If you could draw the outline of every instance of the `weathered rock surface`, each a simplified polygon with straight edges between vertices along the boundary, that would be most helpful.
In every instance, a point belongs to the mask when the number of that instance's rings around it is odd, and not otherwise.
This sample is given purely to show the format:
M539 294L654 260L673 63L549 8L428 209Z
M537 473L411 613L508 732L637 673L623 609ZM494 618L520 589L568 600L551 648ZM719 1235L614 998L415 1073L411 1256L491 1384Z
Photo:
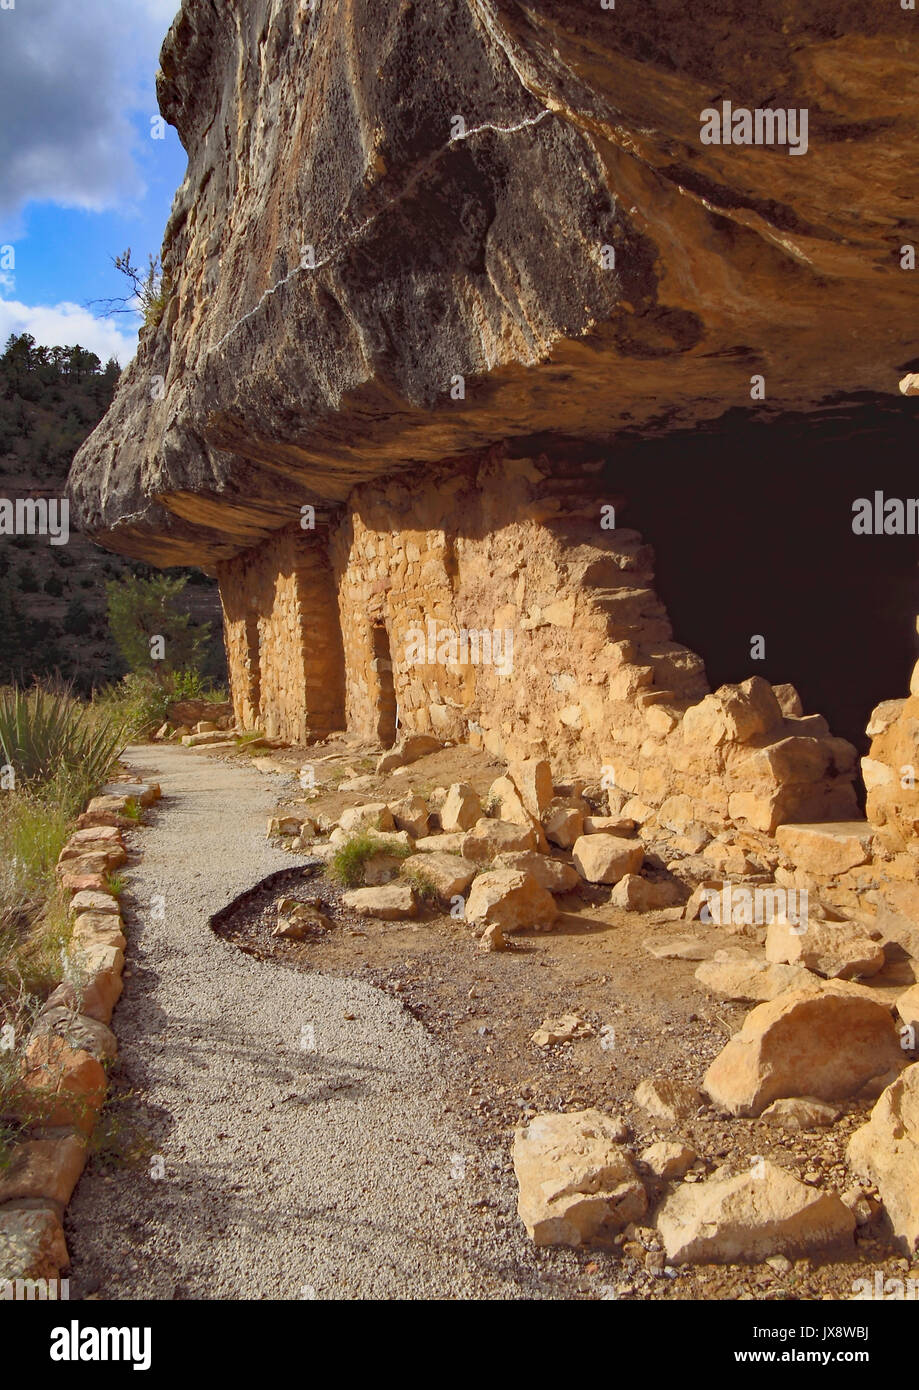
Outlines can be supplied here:
M624 1143L627 1134L621 1119L591 1109L567 1114L538 1114L527 1127L516 1130L513 1148L513 1162L519 1186L518 1212L536 1245L577 1245L607 1238L642 1216L647 1208L647 1196Z
M496 923L504 933L527 929L548 930L555 922L558 911L551 893L539 884L531 874L515 870L502 869L484 872L475 879L466 904L465 919L479 931Z
M885 954L882 946L868 937L852 923L823 922L811 919L802 931L782 921L773 921L768 927L764 951L768 961L781 964L799 964L825 977L845 979L871 977L884 968Z
M410 881L417 875L422 884L430 883L440 899L447 902L455 896L465 894L476 874L478 866L465 859L461 855L439 852L411 855L402 862L401 871Z
M534 850L537 842L535 833L531 826L518 824L481 817L463 839L461 851L464 858L477 863L487 863L493 861L500 853Z
M57 1211L50 1202L34 1205L7 1205L0 1212L0 1279L13 1280L19 1278L54 1280L70 1263L63 1230Z
M681 884L671 879L650 880L633 873L627 873L617 883L610 897L611 904L628 911L649 912L669 907L683 901L686 895L684 888Z
M418 913L413 890L409 884L392 884L356 889L343 894L342 901L344 905L363 916L375 917L383 920L397 920L414 917Z
M702 1103L702 1097L697 1088L679 1080L668 1078L648 1078L640 1083L635 1092L634 1101L655 1119L665 1124L675 1124L682 1120L694 1117Z
M456 783L450 787L440 812L441 828L446 833L453 833L470 830L474 827L481 816L480 799L472 787L464 783Z
M796 1258L833 1246L850 1245L856 1220L837 1194L822 1192L800 1182L784 1169L767 1160L750 1172L727 1178L714 1177L701 1184L683 1185L662 1204L656 1224L671 1263L727 1263L761 1260L776 1253Z
M644 846L641 841L631 840L608 834L581 835L573 846L572 856L575 867L584 880L595 883L616 884L627 874L636 874L640 868L644 858Z
M796 990L753 1009L742 1027L710 1065L702 1086L718 1109L734 1115L759 1115L773 1100L806 1095L830 1102L852 1096L872 1077L903 1065L903 1055L888 1007L831 985L814 994Z
M287 898L278 903L276 923L272 930L273 936L291 940L302 940L315 932L327 929L331 924L328 918L321 908L318 898L310 901Z
M558 860L552 859L535 851L523 851L505 852L495 856L494 865L496 869L503 868L514 869L531 874L541 886L551 893L562 894L570 892L580 887L583 881L573 867Z
M495 0L485 22L476 3L408 11L392 0L358 11L244 0L232 9L186 0L163 46L158 98L190 156L164 237L167 303L159 325L146 329L109 412L75 460L70 485L80 520L114 549L152 561L209 565L257 542L313 500L340 498L372 471L461 454L512 432L585 434L710 418L744 402L753 370L769 380L761 412L806 408L845 391L890 392L914 351L914 290L897 257L908 207L901 171L917 164L911 85L918 37L898 6L809 7L768 0L737 17L730 0L664 13L546 0L537 22L514 0ZM810 112L807 154L700 143L700 113L723 94ZM471 385L493 372L488 390L469 389L461 410L444 392L457 372ZM601 248L613 247L616 267L604 271ZM155 375L166 383L161 400L149 392Z
M802 1097L776 1100L762 1112L762 1120L776 1127L794 1132L832 1125L839 1116L840 1112L838 1108L811 1097Z
M534 1033L531 1038L531 1042L538 1047L545 1048L588 1036L594 1032L593 1028L576 1014L566 1014L558 1017L546 1019Z
M903 1240L911 1251L919 1247L919 1064L912 1064L884 1091L874 1108L867 1124L855 1132L849 1143L847 1154L849 1164L855 1172L876 1184L895 1233Z
M657 1177L668 1180L682 1177L696 1161L698 1156L690 1146L678 1142L658 1141L641 1152L640 1161Z

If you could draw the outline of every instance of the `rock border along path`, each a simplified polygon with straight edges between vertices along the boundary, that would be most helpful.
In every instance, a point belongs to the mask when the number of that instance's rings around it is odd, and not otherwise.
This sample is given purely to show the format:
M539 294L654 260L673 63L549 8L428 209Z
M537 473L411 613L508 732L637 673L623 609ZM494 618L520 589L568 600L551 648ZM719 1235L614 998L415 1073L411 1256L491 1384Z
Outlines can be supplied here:
M132 782L126 773L93 798L61 851L56 868L62 891L70 893L69 915L75 920L63 958L63 978L41 1009L22 1052L21 1097L17 1105L25 1130L0 1175L0 1298L68 1298L68 1281L60 1276L70 1263L61 1218L87 1160L88 1142L106 1099L106 1067L117 1055L116 1037L108 1025L122 990L125 939L120 906L108 876L128 859L121 831L135 824L131 814L149 806L161 795L158 785Z
M128 913L125 990L114 1020L119 1040L121 1080L133 1091L125 1106L128 1129L139 1123L154 1148L140 1160L112 1170L97 1159L88 1165L67 1213L72 1298L224 1299L545 1297L552 1292L514 1230L474 1209L494 1192L495 1176L458 1136L447 1105L446 1060L421 1025L384 993L363 982L289 970L250 957L218 938L208 927L209 917L274 869L291 866L291 857L264 840L264 823L276 799L277 779L170 746L131 748L126 755L142 776L157 777L164 795L136 840L143 852L128 884L137 911Z

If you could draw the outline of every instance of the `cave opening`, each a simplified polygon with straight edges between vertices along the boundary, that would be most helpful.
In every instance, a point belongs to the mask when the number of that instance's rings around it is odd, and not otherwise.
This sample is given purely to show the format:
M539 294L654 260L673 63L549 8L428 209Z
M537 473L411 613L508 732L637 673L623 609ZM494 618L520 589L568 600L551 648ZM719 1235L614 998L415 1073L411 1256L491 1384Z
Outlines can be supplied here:
M846 402L813 416L784 417L773 424L751 424L747 413L738 412L706 428L660 438L619 442L608 455L603 475L608 491L629 497L618 523L639 530L656 551L656 588L667 607L676 639L703 656L711 688L759 673L773 683L789 682L799 690L806 712L825 715L832 733L849 739L862 755L869 749L865 729L873 708L882 700L906 696L917 651L916 616L919 611L919 535L854 533L853 504L860 498L907 499L918 496L915 401Z

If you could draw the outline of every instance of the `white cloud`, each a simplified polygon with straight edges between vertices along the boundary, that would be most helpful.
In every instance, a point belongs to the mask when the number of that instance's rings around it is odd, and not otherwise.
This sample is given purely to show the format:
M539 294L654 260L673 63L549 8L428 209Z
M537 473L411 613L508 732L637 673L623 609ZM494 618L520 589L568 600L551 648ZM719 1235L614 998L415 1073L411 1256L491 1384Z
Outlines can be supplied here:
M63 302L53 306L29 306L16 301L0 299L0 350L10 334L31 333L37 343L50 346L79 344L98 355L103 363L113 355L123 368L134 355L137 344L137 328L127 315L121 325L116 321L95 318L88 310L74 303Z
M62 206L99 211L142 196L145 187L134 158L137 137L130 114L156 115L153 85L159 49L177 7L175 0L115 0L81 0L77 5L56 0L30 0L0 14L0 195L0 217L14 221L28 201L54 201Z

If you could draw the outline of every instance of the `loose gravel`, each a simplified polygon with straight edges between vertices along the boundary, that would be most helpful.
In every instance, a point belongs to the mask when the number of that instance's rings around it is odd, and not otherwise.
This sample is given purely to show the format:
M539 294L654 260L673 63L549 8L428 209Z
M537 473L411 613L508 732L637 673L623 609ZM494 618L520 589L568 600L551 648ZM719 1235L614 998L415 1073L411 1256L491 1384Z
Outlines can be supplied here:
M128 1130L135 1158L113 1167L112 1153L100 1149L84 1173L67 1215L72 1297L127 1299L474 1298L564 1297L576 1292L580 1260L531 1249L515 1220L506 1153L474 1152L467 1125L452 1113L447 1078L453 1063L420 1024L384 992L358 980L292 971L242 953L210 931L209 917L264 876L293 862L264 838L282 779L169 746L130 749L126 757L137 774L160 781L164 797L130 841L137 853L128 865L126 988L113 1021L120 1047L111 1133Z

